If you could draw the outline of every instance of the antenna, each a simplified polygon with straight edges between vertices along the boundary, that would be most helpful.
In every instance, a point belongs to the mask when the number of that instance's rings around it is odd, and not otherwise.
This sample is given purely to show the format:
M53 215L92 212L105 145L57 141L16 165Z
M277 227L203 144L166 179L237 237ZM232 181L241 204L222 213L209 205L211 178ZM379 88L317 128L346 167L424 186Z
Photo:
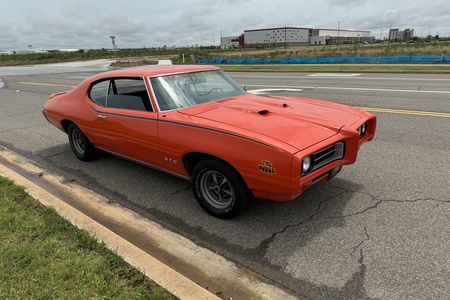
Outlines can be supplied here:
M110 36L111 40L112 40L113 50L117 50L119 49L115 41L116 36Z

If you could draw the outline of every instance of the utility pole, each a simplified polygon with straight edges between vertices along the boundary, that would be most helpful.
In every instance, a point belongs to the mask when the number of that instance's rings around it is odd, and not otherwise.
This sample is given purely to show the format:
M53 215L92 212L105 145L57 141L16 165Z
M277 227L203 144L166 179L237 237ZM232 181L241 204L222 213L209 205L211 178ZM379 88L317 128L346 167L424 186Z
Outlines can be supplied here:
M390 54L389 49L390 45L391 35L392 23L389 28L388 39L387 51L388 55Z
M341 22L339 19L338 24L338 28L337 39L336 44L339 45L340 31L340 26Z

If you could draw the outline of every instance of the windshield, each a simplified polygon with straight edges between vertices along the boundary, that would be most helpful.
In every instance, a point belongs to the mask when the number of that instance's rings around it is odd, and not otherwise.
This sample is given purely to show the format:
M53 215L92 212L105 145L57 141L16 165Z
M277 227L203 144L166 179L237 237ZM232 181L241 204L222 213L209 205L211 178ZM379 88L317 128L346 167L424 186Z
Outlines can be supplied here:
M214 101L244 94L246 92L241 88L231 79L221 71L206 71L189 73L185 73L156 77L150 79L156 99L158 103L160 111L165 111L175 109L183 108L207 102Z

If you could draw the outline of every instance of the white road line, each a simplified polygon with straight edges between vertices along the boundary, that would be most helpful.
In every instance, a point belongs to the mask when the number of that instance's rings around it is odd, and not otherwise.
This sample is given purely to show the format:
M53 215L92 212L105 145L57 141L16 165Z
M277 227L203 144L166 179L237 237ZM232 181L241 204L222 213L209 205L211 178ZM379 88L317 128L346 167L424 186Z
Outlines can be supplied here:
M231 77L242 78L265 78L276 79L280 78L289 79L304 79L327 78L333 79L364 80L387 80L392 81L390 80L407 81L450 81L450 77L448 78L413 78L399 77L395 78L391 77L363 77L359 76L353 77L339 77L325 76L321 77L317 76L304 75L298 76L300 75L251 75L235 74L231 74L230 73Z
M303 89L282 88L281 88L270 88L266 89L257 89L247 90L248 93L257 94L264 94L270 92L284 91L295 92L301 92Z
M306 75L309 77L354 77L359 76L362 74L352 73L313 73L315 74Z
M372 91L393 92L416 93L425 93L446 94L450 94L450 91L444 91L422 90L415 90L393 89L388 89L368 88L346 87L338 87L316 86L281 86L263 85L245 84L245 86L253 87L272 88L277 88L284 89L288 88L297 89L311 89L334 90L344 90L367 91Z

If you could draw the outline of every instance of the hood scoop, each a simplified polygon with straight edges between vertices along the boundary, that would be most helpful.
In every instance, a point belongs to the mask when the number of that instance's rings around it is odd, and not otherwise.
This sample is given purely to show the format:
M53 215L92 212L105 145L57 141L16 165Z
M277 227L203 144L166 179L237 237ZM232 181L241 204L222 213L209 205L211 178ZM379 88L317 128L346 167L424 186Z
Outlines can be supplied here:
M262 116L267 115L271 112L269 110L265 109L258 111L259 116L260 115L264 115Z

